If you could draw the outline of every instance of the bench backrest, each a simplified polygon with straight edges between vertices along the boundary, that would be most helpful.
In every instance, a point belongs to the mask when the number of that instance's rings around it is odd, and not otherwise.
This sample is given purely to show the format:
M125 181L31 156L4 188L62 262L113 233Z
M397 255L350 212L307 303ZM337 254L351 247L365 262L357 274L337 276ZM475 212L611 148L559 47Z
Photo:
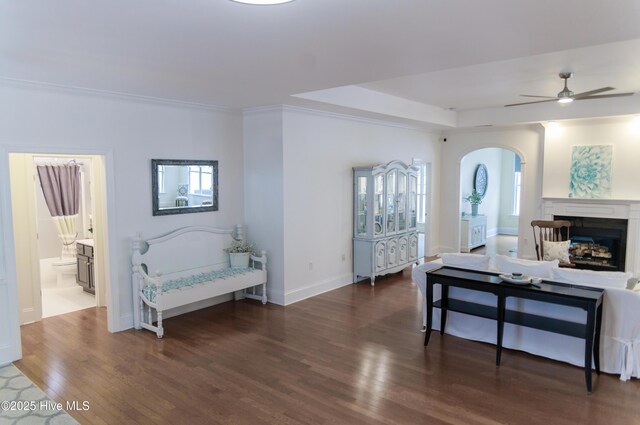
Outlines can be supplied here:
M229 247L234 239L240 239L243 235L238 225L233 229L220 229L211 227L191 226L176 230L163 236L144 241L140 237L134 244L134 258L136 249L140 252L139 262L145 267L148 274L153 277L159 272L163 275L206 267L213 269L229 267L229 255L222 250Z

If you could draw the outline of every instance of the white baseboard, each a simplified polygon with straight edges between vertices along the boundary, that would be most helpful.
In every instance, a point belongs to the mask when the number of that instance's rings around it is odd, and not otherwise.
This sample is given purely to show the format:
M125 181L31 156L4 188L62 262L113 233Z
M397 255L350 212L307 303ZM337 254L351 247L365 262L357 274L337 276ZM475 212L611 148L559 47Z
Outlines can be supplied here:
M119 328L112 331L114 332L118 332L133 328L133 313L129 313L120 316L118 324Z
M33 307L30 307L22 309L21 314L21 326L24 325L36 322L36 319L35 310Z
M498 230L498 234L505 235L519 236L518 235L518 228L503 227L499 227Z
M0 367L7 365L22 358L21 346L14 346L11 344L4 344L0 346Z
M330 278L292 291L285 294L284 299L284 306L289 305L302 300L321 294L353 283L353 275L349 273L346 274Z
M497 228L493 228L491 229L487 229L487 237L492 237L497 235L498 234L498 230Z
M283 306L285 306L285 295L283 291L279 290L271 289L269 288L269 284L267 284L267 294L268 302L271 303Z

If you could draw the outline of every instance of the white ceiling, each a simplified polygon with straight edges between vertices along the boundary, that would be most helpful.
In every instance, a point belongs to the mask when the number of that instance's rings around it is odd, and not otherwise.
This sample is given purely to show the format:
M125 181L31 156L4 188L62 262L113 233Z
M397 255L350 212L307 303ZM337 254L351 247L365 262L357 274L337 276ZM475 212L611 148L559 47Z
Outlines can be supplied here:
M563 87L556 73L565 69L576 73L568 85L575 93L609 85L621 91L640 91L640 2L636 0L481 0L300 0L277 6L249 6L226 0L29 0L0 2L0 79L22 80L237 108L294 102L290 95L352 85L439 107L460 110L494 107L520 100L518 93L554 95Z
M526 57L395 78L361 85L362 87L441 107L462 110L501 106L514 103L542 100L533 98L520 97L519 94L555 96L563 89L564 81L557 75L562 71L570 71L574 74L568 81L568 86L575 94L603 87L612 87L616 89L602 94L610 94L640 91L640 53L640 39L612 43Z

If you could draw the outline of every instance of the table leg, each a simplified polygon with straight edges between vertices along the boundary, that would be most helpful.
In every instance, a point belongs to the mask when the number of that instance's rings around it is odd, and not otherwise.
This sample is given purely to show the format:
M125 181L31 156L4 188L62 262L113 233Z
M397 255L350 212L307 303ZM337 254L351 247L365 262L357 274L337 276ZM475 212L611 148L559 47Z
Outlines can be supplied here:
M425 335L424 346L427 346L429 341L432 328L433 303L433 284L428 274L427 273L426 294L426 326Z
M441 311L440 330L440 334L443 335L445 331L446 324L448 313L448 299L449 285L442 285L441 296Z
M590 304L587 310L587 320L585 332L585 361L584 365L586 384L588 393L592 392L592 358L594 346L595 318L596 313L594 304Z
M498 304L497 305L497 343L496 362L496 366L500 366L502 347L504 329L505 311L506 307L505 296L500 293L497 297Z
M596 372L599 376L600 372L600 344L601 326L603 310L603 305L604 304L600 303L597 308L596 312L595 333L594 345L593 350L594 360Z

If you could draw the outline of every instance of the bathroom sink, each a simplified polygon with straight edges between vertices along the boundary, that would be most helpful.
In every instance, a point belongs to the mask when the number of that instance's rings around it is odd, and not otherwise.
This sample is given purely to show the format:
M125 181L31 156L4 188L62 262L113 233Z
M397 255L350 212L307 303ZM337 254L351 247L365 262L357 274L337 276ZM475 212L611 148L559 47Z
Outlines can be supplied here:
M75 241L77 242L75 243L80 243L86 245L94 247L93 246L94 240L92 239L80 239Z

